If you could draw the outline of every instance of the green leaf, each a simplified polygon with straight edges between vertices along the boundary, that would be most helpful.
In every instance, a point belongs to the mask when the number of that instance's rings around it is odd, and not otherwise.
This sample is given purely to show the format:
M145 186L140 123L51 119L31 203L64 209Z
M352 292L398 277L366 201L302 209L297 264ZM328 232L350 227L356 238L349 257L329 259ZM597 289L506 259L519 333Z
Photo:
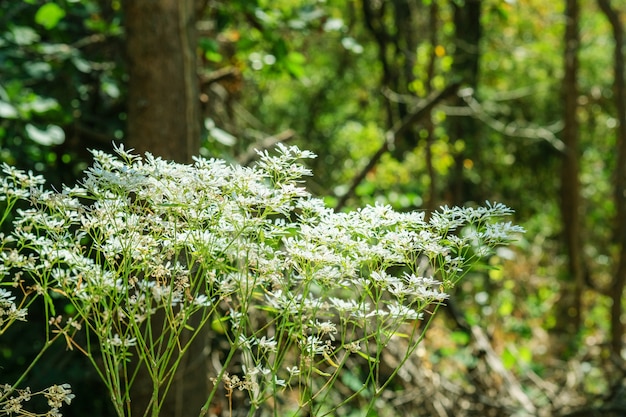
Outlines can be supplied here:
M364 384L362 379L349 370L347 370L341 374L341 378L342 382L354 392L358 392L364 388Z
M49 30L54 28L65 15L67 13L61 7L54 3L46 3L38 9L35 15L35 22L41 25Z
M120 92L119 88L114 82L110 82L105 80L104 82L103 80L101 87L103 92L113 99L115 99L119 98L121 93Z
M210 51L206 51L204 55L205 57L208 61L218 63L222 61L223 60L223 56L220 54L216 52Z
M466 345L469 343L470 337L467 333L459 331L456 331L451 333L451 339L456 343L460 345Z
M516 362L516 358L514 354L507 348L506 347L502 353L501 358L502 362L506 369L510 369L514 366Z
M227 322L229 321L229 317L225 317L221 316L216 312L215 314L215 318L211 321L211 326L212 330L219 334L224 335L228 331L229 327Z
M324 372L315 367L312 368L312 369L315 373L325 377L331 377L332 375L332 374Z
M16 108L8 102L0 101L0 117L7 119L11 118L12 119L16 118L18 117L18 113Z
M303 78L305 74L304 65L303 65L306 59L303 55L297 52L290 52L287 56L287 58L285 62L285 66L287 70L294 78L298 79Z
M21 26L16 26L11 29L11 34L15 43L18 45L30 45L39 41L40 37L36 32L36 31L29 27Z
M32 102L22 107L22 110L29 111L40 114L45 113L49 111L55 110L61 108L57 100L53 98L44 97L36 96Z
M533 355L532 351L529 347L525 346L522 346L518 348L518 352L520 360L526 364L528 364L532 363Z
M92 69L92 68L89 62L82 58L77 56L75 56L71 58L72 63L73 63L77 70L83 73L90 73Z
M206 129L208 130L209 134L213 139L222 144L228 146L232 146L236 144L236 137L223 130L216 127L214 121L211 119L206 119L204 124Z
M360 351L356 351L355 353L372 363L376 363L378 362L376 358L370 356L365 353Z
M31 124L27 124L25 128L30 138L34 141L41 145L45 146L58 145L63 143L65 139L65 134L63 130L58 126L54 125L48 125L45 130L38 129L38 128Z
M42 79L50 75L52 67L49 63L45 62L27 62L23 65L26 71L33 79Z

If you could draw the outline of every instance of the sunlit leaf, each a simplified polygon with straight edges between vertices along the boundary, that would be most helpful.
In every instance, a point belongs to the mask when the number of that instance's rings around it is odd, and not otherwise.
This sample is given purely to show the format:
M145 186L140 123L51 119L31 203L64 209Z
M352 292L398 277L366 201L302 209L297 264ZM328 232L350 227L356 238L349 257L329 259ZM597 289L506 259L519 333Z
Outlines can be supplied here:
M229 317L227 317L221 316L216 313L216 317L211 321L211 329L217 333L223 335L227 332L229 327L228 324Z
M363 352L359 351L357 351L356 354L369 361L369 362L376 363L378 362L376 358L370 356Z
M3 118L8 119L17 118L18 114L17 110L14 106L9 103L2 101L0 101L0 117Z
M218 63L222 61L223 59L222 55L216 52L212 51L206 51L204 54L204 55L207 60L208 61Z
M31 124L27 124L25 128L30 138L37 143L41 145L46 146L58 145L63 143L65 139L65 134L63 130L58 126L54 125L48 125L45 130L40 129Z
M305 72L303 63L305 63L306 59L303 55L297 52L290 52L287 56L285 63L285 65L289 73L296 78L300 78L304 76Z
M333 31L337 31L342 30L345 26L343 20L338 18L330 18L324 23L323 30L327 32Z
M43 113L59 108L59 104L58 101L52 98L41 97L37 97L34 101L25 106L24 105L24 110L29 110L35 113Z
M532 351L528 346L522 346L518 348L519 359L523 362L526 363L531 363L532 361L533 356Z
M36 32L36 31L29 27L21 26L16 26L12 28L11 32L14 42L19 45L30 45L39 41L40 37Z
M335 362L330 356L329 354L324 351L323 354L323 355L327 362L328 363L332 366L336 368L338 368L341 366Z
M87 73L91 72L92 68L88 61L79 57L75 56L76 57L72 57L72 62L74 65L80 72Z
M316 374L327 377L331 377L333 375L322 371L317 368L313 367L312 369Z
M35 15L35 22L41 25L47 29L53 29L65 15L67 13L61 7L54 3L47 3L40 7Z
M470 337L466 332L459 331L455 331L450 334L452 340L456 343L460 345L466 345L469 343Z
M358 54L362 53L364 49L363 46L358 43L354 38L350 37L344 37L341 41L343 47L348 50L356 54Z
M101 87L103 92L109 96L110 97L115 99L120 97L120 90L118 86L114 83L104 81L106 82L103 82Z
M208 131L210 136L218 142L226 146L233 146L236 142L236 138L232 135L225 131L216 127L216 126L212 119L205 119L205 127Z
M25 64L24 66L28 74L33 78L40 79L45 77L49 75L52 67L48 62L30 62Z
M507 348L506 347L502 353L501 358L503 364L507 369L511 369L515 364L516 362L516 358L514 354Z

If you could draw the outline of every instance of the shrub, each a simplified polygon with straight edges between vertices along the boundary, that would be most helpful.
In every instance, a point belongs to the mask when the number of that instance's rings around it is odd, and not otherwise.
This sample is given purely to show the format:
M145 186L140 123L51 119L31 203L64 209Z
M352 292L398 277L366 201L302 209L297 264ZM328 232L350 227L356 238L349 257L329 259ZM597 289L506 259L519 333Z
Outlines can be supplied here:
M299 400L296 408L282 411L296 415L306 408L316 415L328 414L364 390L372 393L370 407L420 341L433 313L448 297L447 293L477 261L498 245L507 244L522 228L493 220L513 213L508 207L493 202L478 208L442 208L427 219L424 212L399 213L381 204L346 213L337 213L302 188L303 177L311 173L298 161L315 156L309 152L279 145L275 156L261 151L255 167L232 166L221 160L196 158L193 165L174 164L148 154L143 158L119 147L116 156L94 151L95 162L78 185L57 191L45 190L43 179L4 165L3 183L4 223L15 210L11 233L2 237L3 285L14 288L0 292L0 324L4 329L16 320L26 320L27 306L39 298L45 303L49 326L43 351L59 337L88 356L107 386L118 416L130 416L130 389L140 368L147 369L153 386L149 414L156 416L182 357L199 333L207 330L228 341L229 349L222 362L210 371L214 385L206 401L205 411L222 388L230 400L234 392L246 392L250 414L258 409L291 390ZM324 399L352 357L367 369L367 377L342 404L327 404ZM381 353L396 337L407 340L406 354L395 370L381 374ZM4 388L0 402L6 412L17 412L16 400L25 396L19 381ZM61 387L66 396L50 404L54 416L62 403L72 400L68 385L50 387L44 396ZM72 304L74 314L64 317L55 313L55 299L60 297ZM84 343L77 341L77 332L84 332ZM18 289L23 300L16 303Z

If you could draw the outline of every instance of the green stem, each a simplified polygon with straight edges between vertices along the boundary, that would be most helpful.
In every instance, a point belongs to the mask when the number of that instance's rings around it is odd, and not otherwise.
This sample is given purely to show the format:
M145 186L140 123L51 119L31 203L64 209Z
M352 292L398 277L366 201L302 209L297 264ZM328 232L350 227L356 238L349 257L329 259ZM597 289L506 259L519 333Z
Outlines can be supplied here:
M375 402L380 396L384 390L391 382L422 341L425 337L426 332L432 323L439 308L442 304L436 302L435 307L422 331L420 335L413 345L409 346L406 353L399 363L394 369L386 380L382 385L378 386L378 383L375 391L367 407L367 410L373 410ZM418 328L416 326L409 337L412 338Z
M207 416L208 414L209 407L217 391L225 373L227 368L235 354L237 349L233 346L230 350L228 355L223 364L222 363L222 368L214 382L214 386L209 395L205 403L202 407L200 412L199 417Z
M152 402L151 406L152 410L152 417L159 417L160 408L159 393L159 388L160 382L157 378L153 378L153 383Z

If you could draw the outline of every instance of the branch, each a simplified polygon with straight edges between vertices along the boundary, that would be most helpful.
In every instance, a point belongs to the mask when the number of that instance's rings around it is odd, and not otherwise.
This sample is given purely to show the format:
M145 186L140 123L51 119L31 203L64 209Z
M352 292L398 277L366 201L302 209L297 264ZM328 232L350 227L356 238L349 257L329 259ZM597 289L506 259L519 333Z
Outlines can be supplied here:
M453 300L448 300L448 306L445 310L461 330L473 338L476 349L483 354L483 358L488 367L501 378L504 383L511 398L517 402L528 414L535 415L537 410L533 402L530 398L524 391L520 383L511 372L508 371L495 351L491 344L488 337L480 326L476 325L470 325L461 314Z
M517 122L503 122L490 115L482 103L476 100L471 89L463 89L460 95L467 106L440 106L445 114L449 116L472 117L482 122L488 127L506 136L533 139L539 139L544 140L557 150L563 152L565 147L562 141L556 136L556 132L560 131L563 127L562 120L547 126L540 126L528 124L525 125ZM496 97L491 97L489 103L512 100L531 94L532 88L525 87L519 89L501 93ZM399 94L388 89L384 89L383 94L390 100L399 103L408 103L415 102L415 98L409 95Z
M357 187L365 178L368 172L374 168L380 159L391 147L395 142L396 138L405 133L407 129L429 113L438 103L456 93L459 87L459 83L453 83L440 92L434 92L427 97L424 103L413 108L410 113L393 125L385 134L385 140L381 146L371 158L366 166L354 177L350 186L346 193L341 196L335 208L336 211L341 210L345 205L349 197L352 196Z
M512 373L508 371L498 356L495 352L483 330L479 326L471 325L471 333L478 349L485 353L485 359L487 364L495 373L501 377L508 389L509 394L523 407L525 411L531 414L535 414L537 410L534 404L528 396L523 390L522 386Z
M207 74L202 74L200 77L200 82L202 86L210 84L224 80L224 79L235 78L239 77L241 75L239 69L233 66L227 66L211 72Z
M294 138L296 134L292 129L288 129L276 135L269 136L255 143L248 148L244 154L238 155L236 159L239 164L243 166L247 166L256 158L257 154L257 150L264 150L268 149L272 147L278 143L283 142L290 140Z
M539 138L545 140L557 150L564 153L565 147L563 142L557 138L554 132L554 128L559 129L562 127L560 123L556 124L552 129L545 127L536 126L530 127L525 127L513 122L506 124L494 118L486 112L482 106L473 96L472 92L469 91L465 94L460 95L471 111L471 115L484 123L489 127L507 136L535 139Z

